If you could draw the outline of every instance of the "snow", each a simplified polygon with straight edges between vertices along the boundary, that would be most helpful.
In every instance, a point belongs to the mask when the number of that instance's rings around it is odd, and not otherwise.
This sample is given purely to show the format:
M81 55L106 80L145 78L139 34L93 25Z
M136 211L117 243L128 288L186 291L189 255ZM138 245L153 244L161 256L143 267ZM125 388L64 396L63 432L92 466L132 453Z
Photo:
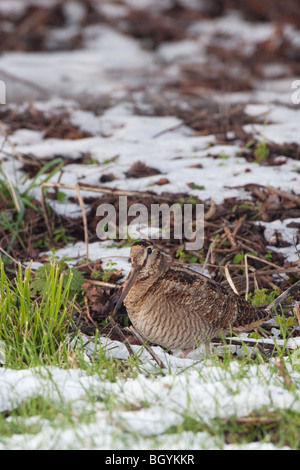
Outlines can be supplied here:
M287 227L292 223L300 223L300 218L293 218L295 219L276 220L269 222L258 222L258 225L261 225L265 227L264 231L264 235L269 244L268 248L283 254L286 261L291 262L296 262L299 260L300 244L294 243L297 239L297 235L299 231L297 228ZM280 247L274 246L277 242L277 234L279 233L283 240L289 242L291 246Z
M200 363L180 374L168 373L167 375L148 378L141 374L135 379L120 379L112 383L104 380L96 374L87 375L79 369L65 370L54 367L16 371L8 369L0 369L1 390L0 395L0 410L8 411L33 396L38 396L51 401L57 406L71 405L75 413L92 410L96 413L91 423L76 423L76 429L69 427L60 427L58 423L36 419L40 429L36 434L15 435L0 439L0 449L117 449L167 448L172 443L171 449L206 449L231 448L219 439L202 432L184 432L166 435L161 439L162 434L173 426L181 426L186 415L200 420L204 423L218 417L246 416L253 412L267 408L271 410L288 409L300 412L299 392L290 391L283 387L281 379L275 376L270 365L251 366L244 369L241 378L238 363L232 362L227 371L223 368ZM106 411L103 399L111 396L111 412ZM300 374L293 372L293 381L300 381ZM265 448L264 444L253 444L251 446ZM275 448L268 443L266 447ZM241 445L237 448L248 448Z
M148 52L141 49L134 40L119 33L108 27L91 26L86 28L85 35L85 48L80 50L55 52L51 54L43 52L26 53L18 52L8 52L3 54L0 59L0 66L11 79L15 80L18 86L18 90L12 89L10 83L8 89L8 101L19 99L28 99L27 92L28 84L32 85L30 90L37 99L41 94L50 96L59 95L72 98L76 96L81 97L85 94L93 96L110 93L112 96L127 87L140 84L139 76L143 76L143 70L147 65L147 69L151 68L152 59Z
M173 42L169 43L165 43L159 47L157 52L158 58L167 63L171 63L175 60L181 62L185 60L189 60L191 56L194 56L198 63L205 60L204 54L204 50L202 45L194 41L190 40L185 40L183 41Z
M271 222L264 222L263 224L266 228L265 227L264 235L267 241L271 244L276 243L276 232L279 232L282 236L284 240L292 240L297 234L298 228L288 227L289 224L294 223L300 223L300 218L296 218L292 219L286 219L282 221L280 220L275 220Z
M296 143L298 146L300 143L300 137L299 130L300 128L299 121L293 121L295 120L277 124L270 124L266 126L265 125L253 124L244 126L245 131L253 132L255 136L259 136L260 138L264 138L268 141L273 142L280 145L290 142Z
M134 161L140 160L150 166L156 166L171 183L161 186L155 186L155 190L158 194L164 192L187 192L199 196L203 201L212 197L217 204L223 202L226 197L237 197L244 199L248 197L243 189L234 189L233 187L249 184L254 181L258 184L277 187L283 190L293 190L296 194L300 193L300 177L299 173L300 163L288 158L283 170L281 166L273 166L263 167L255 163L249 163L239 156L241 148L237 145L214 145L215 137L211 135L207 136L193 136L177 117L160 117L136 116L130 111L128 105L112 107L101 116L101 120L90 112L75 110L72 120L84 130L88 130L97 136L73 140L65 140L52 138L44 139L42 133L19 130L10 137L20 154L33 154L37 158L53 158L57 156L65 156L74 160L87 152L102 165L96 167L79 164L66 165L62 175L57 174L49 181L74 185L78 180L92 185L98 183L102 173L113 172L118 179L106 184L107 186L125 189L138 190L142 191L160 179L162 175L151 176L141 179L129 179L124 175ZM288 142L297 142L300 134L292 131L299 123L292 121L283 123L258 126L253 124L245 126L250 131L254 130L273 141ZM201 190L188 188L191 182L205 187ZM203 168L197 169L190 167L200 162ZM260 113L264 108L252 108L247 109L253 113L255 109ZM158 133L176 128L153 139ZM4 146L4 151L11 151L7 142ZM103 164L117 156L117 161ZM108 137L99 136L100 131L104 132ZM227 158L211 158L225 155ZM39 190L35 196L39 198ZM28 142L32 135L32 142ZM277 132L273 135L276 126Z
M90 261L103 260L103 269L105 269L110 262L116 263L115 268L123 270L125 275L128 275L130 270L130 247L125 247L121 248L117 247L112 247L112 242L108 241L99 242L89 243L89 257ZM50 258L53 256L57 259L66 259L69 266L76 265L78 261L84 258L86 253L86 246L84 242L77 242L62 249L55 251L54 255L52 251L41 253L41 256L46 255Z
M298 120L300 115L298 110L279 105L274 106L273 104L268 105L262 104L250 104L245 107L245 113L251 116L255 116L259 117L260 116L263 121L270 122L283 123L287 121L292 121L294 122Z
M271 23L259 23L257 22L253 23L243 20L237 12L233 12L233 11L217 19L213 22L208 20L199 22L195 22L190 26L189 31L194 35L204 36L208 40L215 35L216 28L222 37L221 41L223 45L226 44L228 48L236 48L238 44L239 47L251 49L256 45L254 44L270 39L274 33L275 26ZM224 40L224 36L229 39ZM250 37L252 41L248 41Z

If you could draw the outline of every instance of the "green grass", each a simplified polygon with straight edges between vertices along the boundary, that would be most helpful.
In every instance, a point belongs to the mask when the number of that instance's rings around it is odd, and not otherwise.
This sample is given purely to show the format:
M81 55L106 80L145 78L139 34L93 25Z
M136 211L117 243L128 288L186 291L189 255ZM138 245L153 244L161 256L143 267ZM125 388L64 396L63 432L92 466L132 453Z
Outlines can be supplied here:
M55 365L67 367L87 367L84 355L89 341L93 342L93 351L90 356L90 368L104 371L111 381L117 375L129 376L139 370L139 358L136 354L129 358L127 363L106 358L105 348L101 345L99 331L91 341L87 337L84 341L72 322L75 298L82 299L81 288L84 278L81 273L73 268L69 269L63 261L54 261L46 264L34 273L29 265L25 270L19 265L15 277L11 279L6 272L5 265L0 259L0 341L5 347L5 361L7 367L17 368L32 367L39 365ZM275 317L283 339L288 338L296 324L295 315L286 317L283 311ZM264 290L256 291L251 300L256 306L262 302L269 303L279 293L275 291L268 294ZM274 352L281 357L291 354L285 346L276 346ZM229 361L234 359L231 353L226 352L223 359L228 356Z
M168 429L168 433L176 433L185 431L198 432L206 432L213 437L217 438L221 447L224 444L230 444L241 445L255 442L266 443L271 443L279 447L288 446L294 449L300 449L300 413L289 410L282 410L270 411L266 409L258 413L253 413L249 416L241 417L215 418L206 423L199 417L198 419L189 415L184 416L183 422L178 426L173 426Z
M188 406L181 414L182 422L167 429L165 433L170 434L182 433L186 431L194 433L208 433L213 439L217 447L222 448L227 444L242 446L250 443L271 444L279 448L286 446L296 450L300 450L300 416L299 407L291 408L277 408L273 406L259 407L248 415L227 415L226 404L223 404L224 409L220 407L220 416L209 418L203 418L201 410L191 413ZM240 393L239 384L245 383L251 377L259 377L267 386L276 380L276 385L290 392L294 397L294 405L299 402L299 379L294 383L291 379L292 373L300 370L299 349L295 350L292 354L284 348L277 349L279 364L275 361L265 361L259 354L253 360L250 355L240 358L238 367L233 367L233 358L230 353L221 358L216 357L210 362L204 362L204 368L208 364L227 371L227 381L221 373L220 385L226 387L232 396ZM210 383L211 377L202 376L200 368L199 375L204 382ZM260 366L265 366L268 362L268 377ZM282 367L286 371L282 374L279 370ZM256 366L256 372L252 367ZM293 355L297 356L294 361Z
M40 279L28 266L25 270L20 265L14 277L7 275L4 262L0 261L0 340L5 346L5 367L19 370L35 366L37 375L48 371L41 366L55 366L72 369L77 368L83 370L88 375L97 375L101 381L115 382L120 379L124 381L135 379L143 369L138 353L125 360L119 360L108 355L106 348L102 345L99 331L93 338L84 337L77 331L71 333L72 317L74 310L74 290L72 286L74 272L55 260L40 272L42 283L36 283ZM60 400L56 402L46 395L34 396L26 399L0 414L0 441L4 443L16 434L22 435L29 434L37 435L43 432L44 423L52 429L72 429L76 432L76 425L95 423L97 405L113 417L124 411L138 411L153 406L152 400L132 400L112 393L98 394L93 390L86 390L84 399L87 405L79 409L71 402ZM188 400L186 409L178 408L178 412L182 414L182 422L167 429L162 435L152 435L153 442L164 439L165 434L179 435L185 431L196 433L203 432L213 437L220 448L227 444L245 444L253 442L272 443L279 447L287 445L294 449L300 449L300 415L295 410L259 409L248 416L236 416L212 418L208 421L201 418L201 410L197 413L190 413ZM283 388L287 388L297 398L299 384L292 379L291 371L300 371L299 350L289 351L285 342L283 346L276 345L269 357L262 355L258 349L255 353L248 353L245 345L245 356L238 359L231 352L228 346L221 358L215 350L209 358L205 359L198 370L201 381L210 380L201 375L203 370L214 367L232 375L226 382L230 392L235 395L239 382L247 379L253 366L259 375L259 368L269 362L273 377L277 377ZM286 339L296 325L282 313L276 316L282 339ZM277 355L283 365L282 372L274 361L269 360ZM165 375L169 372L158 371L145 374L151 376ZM256 293L260 300L265 300L266 291ZM232 361L237 362L238 367L232 368ZM49 371L49 380L56 386Z
M80 412L74 412L71 403L66 402L64 403L54 404L53 401L41 396L29 398L25 400L18 406L9 412L4 412L0 413L0 435L2 439L10 437L16 434L36 434L42 431L43 420L47 420L52 423L61 428L67 428L74 427L79 423L89 423L94 420L95 414L92 409L84 409Z
M0 258L0 345L4 345L5 359L5 367L16 369L32 367L53 365L66 368L79 368L84 369L89 373L96 373L113 382L119 377L134 377L139 371L139 355L130 356L127 361L120 361L106 355L106 348L101 345L100 334L97 330L93 338L83 337L73 323L72 318L74 311L75 299L80 296L81 284L84 280L81 274L73 268L68 269L65 263L61 261L54 261L46 264L34 273L30 266L24 269L19 265L16 275L11 280L7 273L4 262ZM89 361L85 354L89 349ZM4 352L0 350L0 358Z
M34 296L34 277L29 266L24 272L20 264L15 279L10 280L6 274L4 264L1 259L0 264L0 294L1 298L0 313L0 340L5 344L5 362L8 367L21 368L25 363L28 367L43 363L48 364L60 364L68 358L68 344L67 339L71 323L74 304L73 299L69 298L69 293L72 280L72 272L64 286L64 275L59 273L58 265L53 263L45 279L44 288L39 297Z
M17 241L26 252L26 247L23 242L22 237L20 233L23 226L26 208L30 208L42 215L42 211L41 207L36 205L34 198L30 191L35 187L50 180L54 175L60 171L64 164L63 160L60 158L56 158L46 163L37 173L27 186L23 192L20 192L16 186L14 186L10 177L0 163L0 204L2 208L0 215L0 222L2 229L6 232L10 242L7 251L9 252L12 245Z
M255 160L256 162L261 163L265 161L266 161L270 154L270 150L267 145L265 138L263 138L263 140L256 143L253 154L254 154Z

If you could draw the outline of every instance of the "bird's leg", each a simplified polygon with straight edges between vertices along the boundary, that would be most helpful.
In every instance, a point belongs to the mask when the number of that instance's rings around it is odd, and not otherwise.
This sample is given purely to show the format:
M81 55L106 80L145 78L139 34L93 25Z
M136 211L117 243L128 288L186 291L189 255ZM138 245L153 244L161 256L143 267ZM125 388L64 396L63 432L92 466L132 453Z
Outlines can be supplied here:
M193 347L189 347L191 348L183 349L179 357L182 358L186 358L189 353L195 348Z
M211 352L210 342L207 340L203 342L204 348L204 356L210 356ZM192 346L192 347L182 350L182 352L180 356L178 357L182 358L186 358L189 353L195 349L195 346Z
M134 337L138 339L143 346L144 346L147 351L162 369L165 369L166 367L165 365L158 356L153 350L147 343L147 339L146 341L137 331L133 326L131 326L127 329L134 335Z
M139 345L143 345L146 341L146 339L145 339L138 333L136 331L133 327L132 325L129 327L124 328L127 329L125 330L131 333L132 337L129 341L132 344Z

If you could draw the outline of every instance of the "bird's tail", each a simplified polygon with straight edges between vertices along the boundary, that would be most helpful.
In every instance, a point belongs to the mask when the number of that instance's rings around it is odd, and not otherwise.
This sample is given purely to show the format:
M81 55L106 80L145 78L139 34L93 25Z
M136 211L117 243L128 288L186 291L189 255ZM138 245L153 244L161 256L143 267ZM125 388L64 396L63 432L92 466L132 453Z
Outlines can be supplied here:
M251 304L240 297L237 302L237 309L235 318L231 326L233 330L237 331L249 331L258 326L266 321L270 318L272 312L266 310L262 308L258 308L251 305Z

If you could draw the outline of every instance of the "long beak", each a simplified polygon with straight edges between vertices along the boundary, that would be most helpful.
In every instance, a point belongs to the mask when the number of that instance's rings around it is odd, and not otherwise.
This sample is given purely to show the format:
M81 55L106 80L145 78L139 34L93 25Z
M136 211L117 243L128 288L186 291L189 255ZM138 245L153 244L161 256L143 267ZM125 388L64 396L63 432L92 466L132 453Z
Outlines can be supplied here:
M128 293L132 286L139 273L140 269L140 267L135 267L130 274L130 275L127 281L126 280L126 284L122 290L121 294L119 298L112 314L112 317L114 317L118 311L124 299Z

